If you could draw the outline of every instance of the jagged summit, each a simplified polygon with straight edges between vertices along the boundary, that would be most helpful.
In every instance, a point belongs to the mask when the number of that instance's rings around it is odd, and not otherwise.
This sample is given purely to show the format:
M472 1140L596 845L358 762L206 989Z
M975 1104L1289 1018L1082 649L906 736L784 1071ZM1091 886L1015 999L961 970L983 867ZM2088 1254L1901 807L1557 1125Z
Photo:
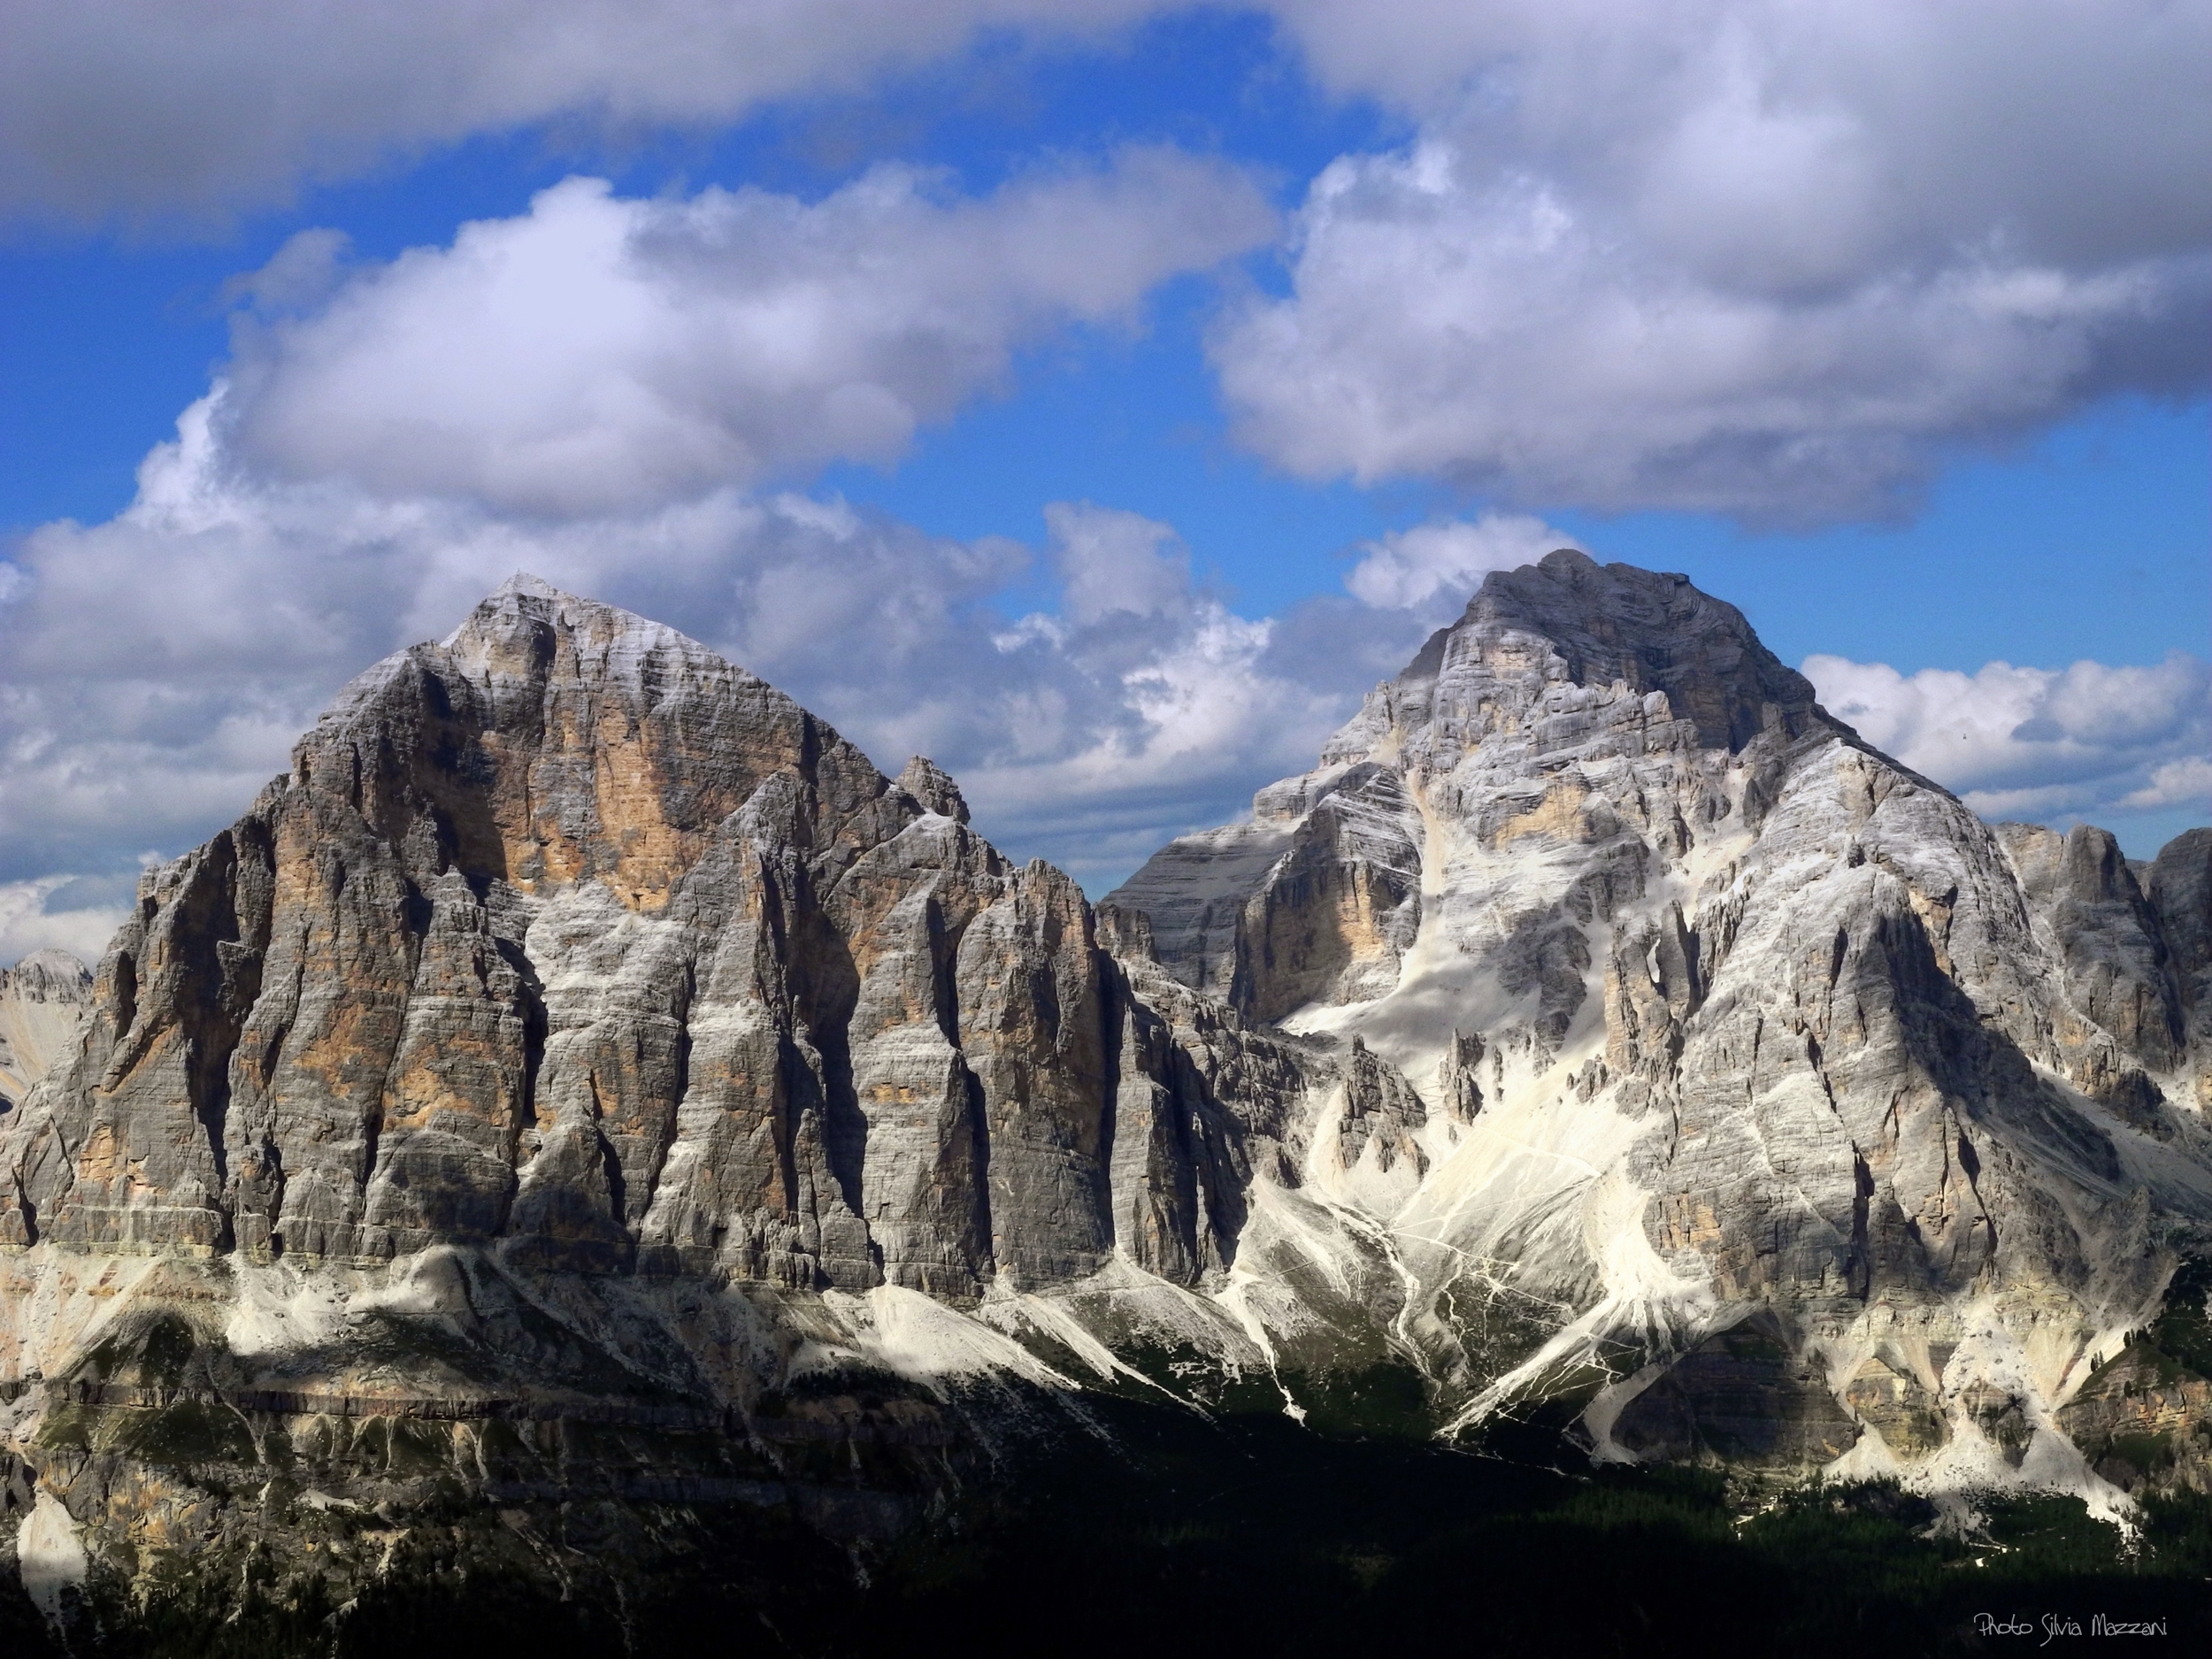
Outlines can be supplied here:
M576 603L575 598L534 573L518 569L488 596L487 603L511 595Z
M349 685L295 751L291 786L338 779L349 802L387 837L427 836L432 856L473 877L498 877L529 893L541 884L601 875L634 903L661 904L720 825L773 772L787 770L829 791L831 821L808 826L833 839L840 818L884 796L887 784L863 754L786 695L677 631L610 605L565 594L534 577L518 576L480 603L445 641L412 647L380 662Z
M1578 549L1560 549L1535 565L1489 574L1459 619L1432 634L1403 672L1371 691L1359 712L1325 745L1317 771L1260 791L1251 822L1179 840L1159 852L1106 902L1148 913L1163 962L1187 981L1270 1018L1315 998L1351 1001L1390 984L1418 928L1428 819L1408 796L1409 781L1453 776L1456 793L1439 806L1446 821L1476 813L1476 834L1496 844L1562 830L1600 840L1622 823L1608 803L1586 822L1587 768L1618 771L1709 751L1722 770L1753 745L1767 756L1818 729L1856 738L1816 707L1811 685L1764 649L1740 612L1676 576L1596 562ZM1352 884L1325 926L1290 921L1291 936L1277 937L1273 889L1302 895L1331 870ZM1634 818L1659 811L1658 833L1680 851L1693 836L1686 820L1632 782L1623 805Z
M26 996L43 1000L76 1000L80 988L88 984L89 972L72 952L58 948L44 948L24 956L12 969L0 969L0 984Z
M1534 565L1489 573L1459 619L1434 634L1394 684L1400 702L1411 706L1427 686L1448 700L1454 678L1534 672L1545 682L1601 689L1617 684L1632 695L1663 694L1673 716L1694 723L1701 746L1737 749L1774 723L1801 730L1814 710L1814 687L1766 649L1737 608L1699 591L1685 575L1648 572L1624 564L1599 565L1580 550L1561 548Z

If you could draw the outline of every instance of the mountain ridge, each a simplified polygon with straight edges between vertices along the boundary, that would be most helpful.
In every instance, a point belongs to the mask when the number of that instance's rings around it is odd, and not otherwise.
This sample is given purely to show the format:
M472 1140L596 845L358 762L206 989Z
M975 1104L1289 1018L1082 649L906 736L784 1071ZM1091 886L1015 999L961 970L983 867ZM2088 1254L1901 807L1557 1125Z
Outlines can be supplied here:
M1563 1411L1590 1456L1904 1479L1925 1490L2066 1489L2119 1515L2129 1487L2212 1472L2192 1429L2157 1471L2113 1461L2137 1410L2103 1364L2158 1314L2178 1256L2212 1236L2210 830L2177 840L2139 880L2101 831L1992 827L1828 716L1734 609L1671 577L1564 553L1500 574L1325 746L1316 771L1259 791L1252 820L1176 841L1096 907L1048 864L1015 865L972 829L956 782L918 757L895 780L792 700L676 632L518 575L442 641L397 652L350 683L238 824L143 879L136 909L98 966L75 1047L0 1124L0 1445L96 1561L124 1560L150 1512L180 1536L212 1537L200 1481L268 1466L278 1437L316 1489L405 1508L426 1489L362 1459L361 1423L404 1424L480 1489L687 1490L793 1507L828 1531L896 1529L988 1462L1003 1425L1097 1389L1195 1406L1478 1438L1510 1410ZM603 1425L623 1449L575 1469L486 1437L499 1422ZM146 1434L209 1405L252 1429L199 1458L144 1455Z

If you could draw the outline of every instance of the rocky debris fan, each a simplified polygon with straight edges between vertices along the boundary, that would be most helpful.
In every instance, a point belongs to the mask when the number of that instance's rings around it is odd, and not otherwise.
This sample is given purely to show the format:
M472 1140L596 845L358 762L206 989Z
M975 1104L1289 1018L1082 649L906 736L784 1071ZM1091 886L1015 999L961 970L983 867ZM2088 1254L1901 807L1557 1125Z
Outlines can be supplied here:
M1559 1413L1593 1455L2070 1487L2108 1505L2133 1461L2076 1445L2070 1422L2134 1447L2124 1381L2152 1363L2162 1433L2203 1404L2187 1340L2116 1371L2212 1221L2212 1142L2202 1120L2212 1031L2212 832L2191 832L2139 870L2100 831L1989 826L1824 712L1735 611L1674 577L1562 554L1499 575L1295 777L1260 791L1250 821L1174 841L1095 910L1061 872L1011 863L976 833L955 781L920 757L893 779L786 695L670 629L518 577L442 641L403 650L357 679L234 826L142 879L135 908L93 974L26 963L0 1006L71 1011L10 1050L43 1069L0 1132L0 1501L83 1532L95 1563L278 1535L226 1496L283 1479L328 1505L405 1507L455 1479L488 1496L781 1505L840 1537L892 1528L978 1467L1030 1402L1094 1388L1348 1426L1477 1434L1504 1407Z

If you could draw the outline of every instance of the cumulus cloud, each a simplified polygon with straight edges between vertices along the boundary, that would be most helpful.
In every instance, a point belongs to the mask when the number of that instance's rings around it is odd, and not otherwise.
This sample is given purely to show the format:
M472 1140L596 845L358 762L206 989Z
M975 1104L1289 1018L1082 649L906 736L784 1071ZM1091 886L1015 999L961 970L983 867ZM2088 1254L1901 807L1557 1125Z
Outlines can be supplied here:
M1715 511L1763 521L1809 522L1898 511L1952 449L2035 429L2113 391L2194 392L2202 387L2212 269L2212 148L2205 144L2200 63L2212 59L2212 6L2140 1L2093 9L2055 0L1939 9L1898 0L1733 0L1641 10L1582 0L1472 6L1403 0L1360 6L1282 0L1286 26L1332 85L1391 98L1421 116L1421 134L1400 150L1341 157L1314 181L1294 229L1288 295L1254 296L1217 330L1212 355L1245 442L1304 476L1438 477L1523 503Z
M2059 671L1991 663L1974 674L1930 668L1906 676L1890 666L1816 654L1801 665L1825 706L1878 747L1957 793L1988 818L2102 819L2124 813L2184 810L2212 814L2212 664L2177 651L2154 666L2110 666L2085 660Z
M104 917L61 921L46 883L59 871L111 876L193 844L242 811L342 680L397 647L448 632L482 595L518 567L678 626L790 692L895 771L910 753L927 753L962 778L983 828L1018 856L1048 856L1095 887L1110 884L1173 833L1234 816L1256 786L1302 765L1364 687L1338 672L1314 684L1274 659L1276 624L1238 617L1192 584L1187 551L1167 526L1085 503L1053 505L1047 552L1064 594L1052 610L1009 618L991 601L1032 564L1032 550L1012 541L941 539L837 500L727 489L649 509L528 521L462 499L380 499L349 487L254 479L236 465L203 403L144 465L134 505L108 524L43 526L14 550L12 599L0 607L0 880L26 895L6 939L80 938Z
M1088 39L1157 7L1156 0L380 0L374 5L332 6L292 0L22 0L8 8L9 51L0 57L0 210L62 219L171 219L285 201L303 179L336 179L472 135L553 120L611 133L667 126L703 129L740 119L773 99L858 90L881 76L960 53L987 32L1010 31L1042 42Z
M1346 578L1346 587L1362 603L1371 607L1408 609L1443 623L1457 612L1485 574L1535 562L1551 551L1579 543L1539 519L1524 515L1486 514L1477 519L1434 520L1361 544L1361 558Z
M918 427L1002 380L1013 349L1058 326L1130 319L1144 294L1171 274L1215 265L1268 237L1273 216L1248 180L1225 165L1154 148L1125 151L1105 168L1038 173L979 200L955 196L942 178L885 165L816 204L756 189L710 189L686 199L621 199L599 180L572 179L538 196L526 215L464 225L449 247L419 249L331 286L328 232L306 232L248 285L255 295L310 292L317 302L303 311L261 306L242 317L228 390L210 408L235 464L289 479L342 480L380 496L458 496L539 517L603 511L810 470L833 459L895 460Z
M1087 626L1118 613L1135 618L1155 617L1190 596L1191 575L1189 555L1172 526L1134 513L1085 503L1052 503L1044 511L1053 543L1054 562L1063 583L1062 611L1071 622Z
M961 777L972 802L1024 828L1061 864L1094 884L1127 872L1173 834L1237 817L1258 786L1308 767L1326 735L1348 715L1374 675L1356 654L1324 660L1294 624L1242 618L1193 582L1188 550L1170 525L1083 502L1048 507L1051 563L1063 585L1057 610L1023 617L995 636L1002 670L1017 675L991 716L1003 737Z
M0 882L0 965L12 965L34 951L54 949L68 951L88 966L96 964L128 910L128 895L114 893L114 881L96 883L58 876L22 882Z

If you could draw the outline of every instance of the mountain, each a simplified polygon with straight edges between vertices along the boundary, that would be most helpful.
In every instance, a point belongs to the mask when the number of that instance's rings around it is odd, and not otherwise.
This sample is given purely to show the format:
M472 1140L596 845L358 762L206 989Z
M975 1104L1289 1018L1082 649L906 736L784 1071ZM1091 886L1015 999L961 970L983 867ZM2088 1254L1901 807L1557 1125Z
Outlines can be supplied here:
M1985 825L1947 792L1869 747L1761 645L1739 611L1669 576L1563 553L1499 575L1330 741L1316 771L1260 791L1250 820L1171 843L1104 904L1146 914L1161 966L1252 1019L1363 1048L1425 1090L1425 1100L1352 1148L1363 1119L1344 1110L1343 1153L1312 1171L1343 1202L1384 1220L1408 1293L1396 1321L1469 1424L1509 1401L1601 1379L1582 1422L1598 1455L1763 1457L1955 1481L2000 1481L2031 1460L2039 1479L2098 1487L2055 1418L2090 1371L2152 1313L2175 1263L2162 1239L2207 1219L2212 1151L2201 1115L2212 1074L2202 992L2209 832L2190 832L2161 855L2147 894L2106 832Z
M1717 1460L1776 1478L1899 1474L1919 1490L2063 1488L2107 1509L2204 1475L2202 1379L2168 1362L2204 1321L2194 1264L2211 1217L2212 832L2191 832L2139 874L2101 831L1989 826L1830 717L1733 610L1671 577L1563 553L1500 575L1333 740L1314 772L1262 790L1249 821L1175 841L1099 907L1048 864L1014 865L975 833L954 781L918 757L894 780L794 702L672 630L518 577L442 642L401 651L352 683L235 826L144 879L67 1049L0 1123L0 1475L33 1598L57 1618L229 1571L357 1596L424 1515L472 1517L440 1567L549 1583L542 1532L589 1510L602 1563L674 1559L735 1516L742 1557L811 1574L1109 1428L1108 1402L1201 1423L1284 1414L1314 1431L1481 1439L1531 1416L1605 1464ZM2169 1416L2181 1438L2130 1461Z

